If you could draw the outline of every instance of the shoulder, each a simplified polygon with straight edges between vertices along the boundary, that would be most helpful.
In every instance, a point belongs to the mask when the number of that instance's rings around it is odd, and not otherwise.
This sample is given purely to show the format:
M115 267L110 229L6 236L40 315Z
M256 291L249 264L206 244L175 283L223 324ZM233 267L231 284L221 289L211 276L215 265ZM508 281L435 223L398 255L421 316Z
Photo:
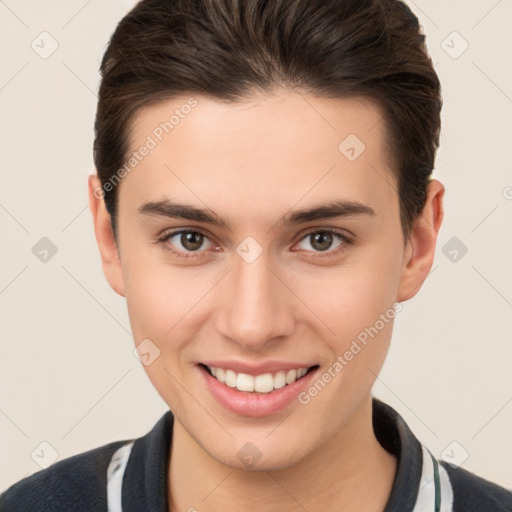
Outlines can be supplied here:
M512 492L507 489L474 474L462 468L456 468L445 462L441 461L440 463L448 474L453 491L453 512L512 512Z
M130 442L130 439L111 443L64 459L15 483L0 495L0 512L26 512L36 510L40 512L55 512L72 510L78 512L94 510L100 512L107 509L106 485L107 481L107 469L114 452L121 446Z

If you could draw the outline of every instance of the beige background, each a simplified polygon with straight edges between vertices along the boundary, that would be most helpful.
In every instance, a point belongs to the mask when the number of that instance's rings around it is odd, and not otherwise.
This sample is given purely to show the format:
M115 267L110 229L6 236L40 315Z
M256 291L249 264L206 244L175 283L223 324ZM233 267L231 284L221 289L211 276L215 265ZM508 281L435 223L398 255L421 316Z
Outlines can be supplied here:
M2 257L0 268L1 338L0 377L0 490L52 461L52 455L62 458L114 441L144 435L167 409L133 354L133 344L124 300L110 289L102 274L87 203L86 180L92 169L93 122L100 60L111 31L134 2L88 0L6 0L0 3L1 64L0 68L1 148L0 216ZM462 466L511 489L512 485L512 373L510 368L512 359L512 175L511 168L512 106L512 2L508 0L417 0L407 2L421 20L444 91L443 132L435 174L446 186L446 214L432 272L418 296L404 304L404 310L397 316L391 352L375 387L375 395L391 404L403 415L417 436L437 456L463 462ZM48 237L58 250L43 264L31 250L42 237ZM452 262L448 242L466 245L467 253ZM44 59L31 47L32 41L39 52L51 50L52 39L59 43L55 53Z

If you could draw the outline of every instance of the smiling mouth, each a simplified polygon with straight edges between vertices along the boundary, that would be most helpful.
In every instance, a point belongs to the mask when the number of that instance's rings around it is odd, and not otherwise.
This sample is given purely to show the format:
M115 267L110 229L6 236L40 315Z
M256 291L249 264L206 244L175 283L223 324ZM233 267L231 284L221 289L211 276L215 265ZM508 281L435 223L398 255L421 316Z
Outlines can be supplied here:
M297 369L285 370L253 376L245 373L239 373L232 370L214 367L200 363L199 366L222 384L239 391L259 394L268 394L274 391L285 387L299 380L309 373L317 369L319 365Z

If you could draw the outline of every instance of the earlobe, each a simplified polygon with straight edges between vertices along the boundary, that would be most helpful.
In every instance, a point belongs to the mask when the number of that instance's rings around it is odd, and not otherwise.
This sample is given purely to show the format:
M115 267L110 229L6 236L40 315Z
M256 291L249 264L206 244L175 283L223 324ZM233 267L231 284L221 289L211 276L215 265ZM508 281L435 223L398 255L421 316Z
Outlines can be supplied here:
M124 281L118 248L113 233L110 216L106 208L103 196L103 191L98 176L94 174L89 176L88 184L89 190L89 204L93 219L95 235L101 257L103 271L106 278L113 290L121 296L125 296L124 285Z
M438 180L431 180L428 185L426 202L422 212L416 220L406 247L397 298L397 302L402 302L415 296L429 274L434 259L437 237L444 216L443 201L445 188Z

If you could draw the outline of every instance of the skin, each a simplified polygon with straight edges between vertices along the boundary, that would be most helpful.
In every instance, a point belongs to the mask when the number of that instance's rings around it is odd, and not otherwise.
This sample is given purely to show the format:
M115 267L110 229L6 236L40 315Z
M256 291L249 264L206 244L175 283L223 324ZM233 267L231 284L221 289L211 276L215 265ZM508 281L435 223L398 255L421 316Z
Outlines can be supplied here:
M431 268L443 215L444 186L437 180L429 182L427 202L405 245L401 229L396 182L388 158L379 105L364 99L327 99L281 89L232 104L195 96L199 103L119 184L118 244L114 239L105 203L93 191L100 185L96 176L89 177L90 205L105 276L114 290L126 298L135 345L149 337L161 354L144 370L175 417L168 486L169 510L227 511L286 510L353 510L382 511L390 495L397 462L377 441L372 428L371 389L385 359L392 333L393 319L305 406L296 401L278 413L256 418L235 414L219 404L199 378L197 362L219 358L257 362L273 359L317 363L320 376L366 327L372 326L396 302L407 301L419 291ZM285 227L276 224L286 213L335 199L352 200L371 206L376 214L324 219ZM169 199L210 210L230 224L229 229L193 221L138 213L141 204ZM155 127L189 99L184 96L139 111L130 130L132 150L141 146ZM180 259L166 248L187 252L178 235L162 244L154 243L162 234L181 228L197 229L207 237L194 258ZM346 244L334 235L331 247L321 252L310 235L330 228L352 236L354 243ZM337 147L352 132L367 146L355 161L349 161ZM238 255L235 248L249 235L263 248L260 256L250 264ZM249 441L263 454L255 466L248 468L236 453Z

